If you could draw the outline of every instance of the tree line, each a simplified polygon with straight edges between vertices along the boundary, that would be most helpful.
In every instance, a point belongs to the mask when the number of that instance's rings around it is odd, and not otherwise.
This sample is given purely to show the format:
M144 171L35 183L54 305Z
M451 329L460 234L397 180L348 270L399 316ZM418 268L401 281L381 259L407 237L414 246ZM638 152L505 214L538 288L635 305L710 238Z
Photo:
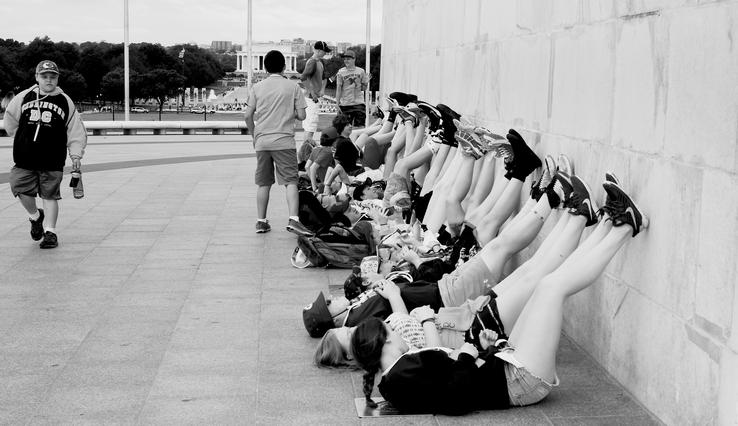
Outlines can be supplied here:
M0 39L0 97L10 92L16 93L35 84L35 67L41 60L48 59L56 62L60 69L60 87L75 100L94 103L113 102L122 102L124 95L124 47L122 43L92 42L77 43L53 42L47 37L35 39L27 44L11 39ZM159 44L139 43L129 45L130 99L152 99L158 101L161 107L167 98L175 97L185 87L206 87L224 76L226 72L235 70L235 57L217 54L194 45L182 44L164 47Z
M43 59L53 60L60 68L60 87L76 101L96 104L121 103L124 99L124 47L122 43L95 42L72 43L51 41L48 37L38 37L27 44L11 39L0 39L0 98L9 94L18 92L35 84L35 67ZM189 44L179 44L165 47L159 44L145 43L129 44L130 99L155 99L159 104L160 111L167 99L177 96L186 87L202 88L210 85L236 69L236 56L218 53ZM367 70L372 76L370 90L379 91L381 44L370 48L371 69ZM324 76L329 79L328 87L335 88L335 75L344 64L339 54L324 60L325 68ZM355 65L365 69L365 46L351 46L357 57ZM308 54L297 60L297 71L301 72L306 61L312 55Z

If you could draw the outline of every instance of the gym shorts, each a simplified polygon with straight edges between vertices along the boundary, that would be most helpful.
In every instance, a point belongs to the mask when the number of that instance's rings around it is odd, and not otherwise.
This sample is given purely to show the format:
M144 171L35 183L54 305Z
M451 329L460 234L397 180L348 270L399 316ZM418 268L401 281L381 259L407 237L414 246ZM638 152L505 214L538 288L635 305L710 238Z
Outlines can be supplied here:
M24 169L14 166L11 170L9 180L11 191L16 198L20 194L26 195L32 197L38 196L43 199L52 200L59 200L62 198L60 194L60 186L63 175L63 171L40 171Z
M475 256L452 272L444 275L438 282L438 288L445 306L453 307L460 306L469 299L474 299L479 296L484 294L493 286L498 283L491 279L490 272L485 263L480 256Z
M297 153L295 148L272 151L256 151L257 165L255 175L255 182L257 186L269 186L275 183L275 168L277 177L276 182L280 185L288 185L292 184L297 185L298 181L298 172Z
M348 117L352 126L357 127L365 127L366 115L365 111L366 109L365 104L359 104L357 105L353 105L339 106L339 109L342 114Z
M528 370L523 366L518 367L512 363L506 362L504 368L507 381L509 399L512 406L525 406L537 403L544 399L550 392L552 388L559 386L559 379L555 376L554 383L550 383L535 375ZM508 358L517 364L520 364L514 356L514 348L510 346L501 351L498 356L502 359Z
M306 107L306 117L302 123L303 130L306 132L316 132L319 121L319 103L308 96L305 97Z

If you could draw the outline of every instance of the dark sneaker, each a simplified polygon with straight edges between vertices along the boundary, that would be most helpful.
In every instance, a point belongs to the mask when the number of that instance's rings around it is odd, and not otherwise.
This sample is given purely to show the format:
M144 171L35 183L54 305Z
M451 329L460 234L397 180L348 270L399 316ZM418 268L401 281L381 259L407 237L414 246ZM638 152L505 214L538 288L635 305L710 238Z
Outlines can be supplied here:
M392 100L397 103L401 107L405 107L409 103L417 101L417 96L401 92L393 92L388 95L388 98Z
M296 235L301 236L310 237L315 234L298 221L292 220L294 219L289 219L288 225L286 226L286 230Z
M268 222L262 221L258 221L258 219L255 226L256 232L257 233L266 233L270 231L271 231L271 227Z
M516 178L523 181L536 169L542 165L540 158L535 153L527 144L520 134L513 129L510 129L507 135L507 138L511 145L513 152L514 158L512 162L513 166L509 174L511 178Z
M549 200L549 203L552 208L560 207L566 207L570 199L573 192L573 187L570 176L560 170L554 176L546 190L546 194Z
M610 208L611 202L611 198L606 188L606 198L605 203L598 211L598 216L602 219L606 213L609 217L613 217L613 213ZM605 172L605 182L609 182L614 183L619 186L620 184L619 180L615 174L611 172Z
M45 249L56 248L58 245L58 240L56 234L52 232L48 231L46 231L43 235L43 239L41 243L40 242L40 247L41 249Z
M608 203L606 207L614 226L630 225L633 230L632 236L634 237L644 229L648 227L649 222L647 217L642 213L640 208L633 201L622 189L618 184L611 182L605 182L603 186L607 194Z
M573 189L569 202L570 212L575 215L582 215L587 219L586 226L590 226L595 224L598 222L597 209L591 198L591 191L585 182L577 176L571 176L571 182Z
M440 112L432 105L425 102L420 101L416 103L418 107L428 118L429 122L428 128L432 131L440 130L442 123L442 116Z
M30 232L31 238L35 241L37 241L44 237L43 225L43 221L45 216L43 209L38 209L39 214L39 218L35 221L28 218L31 223L31 228Z
M613 172L609 172L609 171L605 173L605 179L607 182L611 182L617 184L615 185L620 185L619 179L617 177Z

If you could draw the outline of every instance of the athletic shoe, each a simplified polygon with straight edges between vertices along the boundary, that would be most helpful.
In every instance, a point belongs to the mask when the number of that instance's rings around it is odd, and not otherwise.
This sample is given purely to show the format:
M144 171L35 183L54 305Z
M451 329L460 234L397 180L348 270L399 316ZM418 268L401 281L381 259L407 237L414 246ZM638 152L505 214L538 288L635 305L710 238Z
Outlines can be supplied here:
M609 194L606 189L606 198L605 203L598 211L598 215L601 219L606 214L611 217L614 215L610 208L611 198ZM615 183L616 185L620 185L619 180L614 173L610 172L605 172L605 182Z
M547 197L552 208L561 207L566 207L570 200L573 189L570 176L559 170L554 176L551 183L549 185L546 190Z
M433 131L441 129L442 125L442 116L440 111L439 111L432 105L422 101L418 101L417 104L418 108L429 118L429 123L428 128Z
M524 181L530 173L542 165L540 158L535 153L527 144L519 133L513 129L510 129L507 138L511 145L514 157L511 168L505 176L509 178L515 178Z
M256 232L257 233L265 233L271 231L271 227L268 222L269 221L258 221L258 219L255 226Z
M418 100L416 95L399 92L393 92L388 95L388 99L395 101L397 105L401 107L405 107L408 103L415 102Z
M299 236L303 236L308 237L314 236L314 233L298 221L296 221L293 219L289 219L288 224L286 228L287 231Z
M416 113L410 109L405 107L398 111L398 115L402 120L404 122L409 121L413 127L417 127L419 123L419 119Z
M532 184L530 194L533 199L537 201L540 199L542 195L546 193L546 189L553 183L554 172L557 168L552 156L548 155L545 158L540 177Z
M596 206L591 198L591 191L585 182L577 176L571 176L571 181L573 188L569 202L570 212L575 215L582 215L587 219L586 226L590 226L596 224L598 221Z
M611 182L605 182L603 185L608 196L608 210L613 213L610 216L614 226L630 225L633 230L632 236L634 237L644 229L648 227L649 221L632 199L622 190L618 184Z
M54 248L58 246L58 241L57 236L54 232L46 231L43 235L43 239L40 244L40 249L47 249Z
M558 158L558 164L559 170L563 171L565 173L569 176L572 176L574 173L574 169L573 165L568 156L564 154L560 154Z
M45 216L43 209L38 209L39 214L39 218L35 221L28 218L31 223L31 228L30 232L31 238L35 241L37 241L44 237L43 222Z
M612 172L609 171L605 173L605 180L609 182L615 183L616 185L620 185L620 182L616 175Z
M455 134L455 140L458 142L459 146L467 156L473 157L475 160L483 157L485 153L480 150L477 145L481 143L477 138L479 137L474 134L463 130L458 130Z

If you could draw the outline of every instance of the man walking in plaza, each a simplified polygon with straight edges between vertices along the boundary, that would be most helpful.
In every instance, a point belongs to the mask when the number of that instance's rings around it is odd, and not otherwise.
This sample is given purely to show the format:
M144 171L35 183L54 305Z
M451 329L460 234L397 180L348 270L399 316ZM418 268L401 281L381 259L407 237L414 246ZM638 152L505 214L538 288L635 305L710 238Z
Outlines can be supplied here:
M366 118L364 95L364 91L368 88L369 78L365 70L356 66L356 54L351 50L347 50L341 56L344 62L345 66L339 69L336 78L336 100L341 114L346 115L354 128L359 127L364 127Z
M46 59L37 65L35 72L36 85L21 92L10 101L4 116L4 126L9 136L14 137L13 148L14 165L11 170L9 180L12 193L17 197L29 216L31 227L30 233L33 240L42 240L39 248L46 249L58 247L56 228L59 207L60 189L67 152L72 162L73 169L79 170L87 141L87 132L72 100L58 87L59 77L59 69L55 63ZM37 195L42 201L43 209L38 209L36 199Z
M299 222L298 214L299 202L297 185L298 181L298 173L294 119L303 120L305 116L305 100L298 85L284 77L285 59L282 53L273 49L264 56L264 67L270 76L253 86L248 95L245 118L249 131L253 138L257 162L255 181L257 187L257 212L256 233L265 233L270 231L271 227L267 219L267 211L271 187L275 182L275 171L277 176L277 184L285 186L289 215L287 230L302 236L313 234Z
M303 83L305 92L306 110L306 116L302 124L304 132L304 143L314 146L313 136L317 129L319 114L319 100L324 94L325 83L323 74L325 69L321 59L331 50L324 41L319 41L314 44L314 49L313 56L307 60L306 64L300 79Z

